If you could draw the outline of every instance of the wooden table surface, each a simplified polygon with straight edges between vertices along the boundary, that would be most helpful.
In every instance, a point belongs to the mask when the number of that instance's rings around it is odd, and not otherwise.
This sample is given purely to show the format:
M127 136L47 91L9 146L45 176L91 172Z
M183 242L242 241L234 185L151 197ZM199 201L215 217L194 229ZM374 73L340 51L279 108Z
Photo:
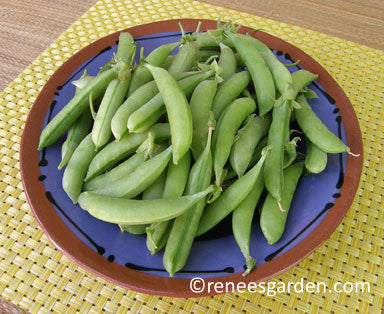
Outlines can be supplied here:
M264 1L260 0L204 0L204 2L210 3L295 25L318 31L369 46L373 48L384 50L384 0L297 0L293 1L285 0ZM0 0L0 92L13 80L65 30L96 2L96 0L71 1L67 0L35 0L31 1L23 0ZM0 297L0 313L24 313L24 312Z

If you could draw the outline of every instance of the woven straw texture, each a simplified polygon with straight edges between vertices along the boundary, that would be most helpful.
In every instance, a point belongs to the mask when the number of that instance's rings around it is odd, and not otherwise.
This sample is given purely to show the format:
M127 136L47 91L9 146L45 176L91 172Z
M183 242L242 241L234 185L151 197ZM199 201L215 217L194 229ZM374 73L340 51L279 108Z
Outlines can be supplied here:
M188 0L143 0L123 1L101 0L63 34L14 81L0 95L0 187L1 191L0 244L0 292L2 296L17 305L32 312L87 312L109 311L114 312L195 312L247 312L260 311L287 312L291 310L343 313L347 310L357 309L361 312L380 313L384 292L384 209L381 203L384 193L384 160L383 155L384 133L384 52L323 34L297 27L210 5ZM278 294L272 297L259 293L230 294L207 298L185 299L152 296L125 290L92 275L77 266L56 249L43 233L33 216L23 191L19 169L20 140L28 113L40 90L58 67L72 55L95 40L121 29L155 21L179 18L195 18L216 19L220 13L222 20L232 20L237 23L256 28L260 28L297 46L322 64L342 87L351 101L358 117L363 136L365 157L361 182L352 206L347 215L328 241L298 265L272 281L298 281L302 278L314 282L323 281L330 288L334 282L356 282L364 280L371 284L371 292L334 293L328 292L319 294L303 293Z

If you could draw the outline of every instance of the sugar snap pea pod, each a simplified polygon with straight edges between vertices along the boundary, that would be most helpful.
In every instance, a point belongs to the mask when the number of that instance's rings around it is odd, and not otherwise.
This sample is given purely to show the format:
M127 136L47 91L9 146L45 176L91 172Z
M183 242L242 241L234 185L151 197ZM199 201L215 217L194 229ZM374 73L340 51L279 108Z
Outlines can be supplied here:
M180 44L180 42L176 42L174 43L170 43L162 45L153 50L145 59L145 62L155 66L161 66L172 51L176 49ZM141 55L140 65L135 70L132 75L132 80L128 92L127 96L131 95L138 88L148 82L152 80L152 76L150 72L143 65L143 56ZM141 52L142 55L143 48Z
M89 96L92 92L93 99L97 99L104 94L105 90L112 79L116 78L116 73L113 69L109 69L98 74L96 78L89 84L88 84L68 102L65 106L48 124L41 133L38 149L40 150L54 143L79 117L85 110L89 108Z
M271 245L277 242L281 237L284 231L287 216L300 176L301 176L304 164L302 161L297 163L293 164L284 170L284 182L285 182L281 200L281 206L286 210L284 211L280 210L277 200L270 194L268 194L261 209L260 224L262 231L269 244Z
M261 138L263 138L268 132L269 127L271 123L271 116L267 115L263 117L251 115L247 120L244 126L237 133L235 141L232 146L231 153L229 158L231 166L236 172L239 177L243 175L247 168L251 160L255 149Z
M222 43L219 44L220 48L220 58L218 64L221 70L220 76L222 77L224 81L228 79L234 74L236 73L237 66L236 59L234 55L234 53L231 48Z
M214 202L207 206L200 220L196 236L200 236L214 227L237 207L246 197L252 189L260 175L265 158L269 151L268 147L263 150L262 155L257 164L250 169L246 174L237 180L226 189Z
M176 218L173 224L169 238L167 242L163 259L163 264L165 268L169 273L171 277L176 272L183 268L188 257L199 223L202 214L206 203L204 198L202 199L183 214ZM191 170L188 180L185 194L190 195L206 189L210 183L212 172L211 140L213 125L210 123L208 136L204 150L200 155Z
M260 116L263 116L272 109L275 97L275 86L272 74L261 55L255 47L249 44L247 38L244 36L230 32L225 32L232 42L235 48L241 56L252 78L256 93L258 107Z
M348 152L350 151L349 147L345 145L342 141L327 128L312 110L306 99L302 94L297 97L297 101L301 107L300 109L294 109L294 111L297 122L307 138L315 145L324 152L329 153L337 153Z
M284 157L283 169L284 169L288 167L296 160L297 154L296 147L297 149L297 143L300 139L301 141L300 137L294 137L292 140L285 144Z
M161 93L159 93L137 110L129 117L127 125L130 132L142 132L149 128L152 124L156 122L166 111ZM215 74L211 69L210 71L205 72L188 77L177 82L183 93L188 97L191 95L194 89L199 83Z
M146 64L146 66L151 72L158 87L166 108L171 131L171 136L173 161L176 165L184 155L190 148L192 141L192 119L189 104L185 95L175 79L165 70L159 67L156 67Z
M273 107L272 122L268 134L268 144L271 148L271 152L267 157L265 162L264 171L265 185L269 193L270 193L280 202L283 185L283 179L284 147L287 136L288 128L288 123L290 115L290 100L285 100L282 105Z
M245 64L243 60L238 52L235 53L235 57L237 65L237 66L244 67L245 67Z
M208 130L207 126L209 119L210 111L212 108L213 100L217 90L217 80L205 80L198 84L193 92L190 102L190 106L191 110L193 126L193 135L191 148L195 161L204 149L208 138Z
M62 185L64 190L67 194L74 204L76 204L82 188L84 178L88 167L92 159L96 154L94 145L92 141L91 134L90 134L84 138L74 152L64 172L62 180Z
M322 151L322 150L317 147L308 140L306 140L306 148L305 165L306 169L311 173L316 173L316 174L321 172L326 168L327 162L327 153Z
M249 248L251 232L251 228L255 209L262 192L264 188L264 182L263 173L261 172L255 184L250 192L246 197L236 208L233 212L232 217L232 228L234 237L246 261L246 270L243 274L244 277L249 274L255 266L256 262L251 256Z
M317 79L318 76L306 70L301 69L293 73L292 72L292 77L294 93L295 99L299 92L313 81Z
M174 198L182 196L186 185L190 168L191 158L190 152L187 152L177 165L169 162L162 198L166 199L170 198ZM167 241L171 227L172 229L173 220L169 220L167 221L163 221L159 223L153 224L147 229L147 247L152 255L163 248Z
M212 109L215 115L215 119L218 120L221 114L232 101L236 99L247 86L251 79L248 71L243 71L238 73L237 73L232 76L226 81L222 83L218 90L213 102Z
M216 188L212 185L205 190L192 195L169 199L141 200L117 198L101 195L91 192L83 192L80 196L78 201L81 208L87 211L96 218L107 222L114 223L137 225L140 224L148 224L171 219L177 217L200 200L204 198L210 193L214 192Z
M219 46L219 44L222 40L223 34L223 30L221 29L215 29L213 30L209 30L205 32L200 32L202 33L196 32L191 35L191 36L195 41L198 46L198 47L202 48L203 47L207 48L207 47L211 48L215 48Z
M176 57L176 55L169 55L165 60L163 64L160 66L163 68L167 70L168 70L170 66Z
M232 102L224 112L218 122L216 130L213 136L213 166L216 179L216 184L220 187L222 180L222 174L223 170L231 151L231 147L237 131L244 119L254 111L256 107L255 102L250 98L247 97L243 98L239 98Z
M118 109L112 119L111 124L111 129L114 136L119 141L128 131L127 123L129 118L131 114L141 107L158 93L158 89L155 81L151 81L141 86L134 91L124 102ZM190 76L200 73L201 72L184 72L180 73L175 73L171 75L177 80L181 80Z
M97 154L92 161L89 167L85 181L88 181L114 166L119 162L130 156L148 137L148 132L143 133L126 134L119 142L112 142L107 145L101 150ZM170 137L170 131L169 124L163 123L165 124L157 124L152 127L149 132L153 137L159 141L166 139Z
M157 199L162 197L165 181L166 175L166 171L163 171L163 172L155 182L143 192L142 199L143 200ZM146 233L146 229L149 225L148 224L132 225L120 224L119 226L122 231L128 232L132 234L144 234Z
M170 147L158 155L146 161L142 164L138 166L135 170L125 177L115 181L108 185L98 189L94 190L95 193L108 196L117 197L132 198L138 195L154 183L161 174L166 167L171 157L172 147Z
M62 158L60 163L58 167L59 170L67 164L74 151L76 148L89 132L93 121L90 110L85 110L77 120L73 124L69 129L66 140L62 146ZM92 81L95 77L88 75L86 69L83 74L79 80L72 82L72 84L76 86L76 92L74 93L79 93L84 87Z
M216 50L210 49L200 49L199 52L200 59L203 63L204 62L213 56L221 54L219 53L221 52Z

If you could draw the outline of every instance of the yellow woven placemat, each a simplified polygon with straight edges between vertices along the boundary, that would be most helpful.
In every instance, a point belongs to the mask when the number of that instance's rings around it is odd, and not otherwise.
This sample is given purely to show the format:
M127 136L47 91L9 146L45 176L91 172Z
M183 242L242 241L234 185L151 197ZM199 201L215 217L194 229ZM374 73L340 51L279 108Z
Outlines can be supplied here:
M57 311L62 312L86 311L135 312L202 312L231 311L235 312L296 310L307 312L315 310L325 313L331 312L342 313L346 310L357 309L362 312L380 313L384 292L383 240L384 236L384 212L382 203L384 183L384 160L383 156L384 132L384 52L306 29L190 0L143 0L123 1L101 0L63 34L14 81L0 95L0 188L1 192L0 245L0 292L3 297L31 312ZM92 275L78 267L55 248L43 233L33 216L23 191L19 169L20 140L27 115L40 90L56 69L73 54L95 40L121 29L154 21L178 18L195 18L216 19L220 13L222 20L232 20L237 23L256 28L260 28L297 46L313 57L329 71L342 87L351 101L358 117L363 136L365 157L361 183L352 206L347 215L329 240L298 265L272 281L298 281L302 278L311 282L322 281L330 287L334 282L356 282L364 280L371 284L371 291L363 293L297 293L277 294L273 298L261 293L226 294L214 297L190 299L180 299L152 296L125 290Z

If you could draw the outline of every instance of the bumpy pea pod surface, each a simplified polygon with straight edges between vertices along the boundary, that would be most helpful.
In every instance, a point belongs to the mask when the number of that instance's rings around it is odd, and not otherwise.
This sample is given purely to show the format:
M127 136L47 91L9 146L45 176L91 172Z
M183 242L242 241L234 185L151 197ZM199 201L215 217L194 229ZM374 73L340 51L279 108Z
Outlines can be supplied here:
M116 73L113 69L109 69L98 74L96 78L91 83L86 85L83 90L75 95L68 103L48 124L41 133L38 149L40 150L54 143L79 117L83 112L89 108L89 96L92 92L93 99L98 99L102 95L103 95L110 81L116 77Z
M262 192L264 188L264 182L263 173L261 172L257 180L250 193L246 197L236 208L233 212L232 219L232 228L234 237L246 261L246 269L242 276L248 275L256 265L256 261L251 257L249 245L250 247L251 228L255 209Z
M266 157L270 148L265 148L260 159L256 165L243 176L230 185L219 197L216 201L211 204L205 209L200 221L196 236L202 235L214 227L236 208L245 199L252 189L256 182L259 176Z
M321 172L326 168L327 162L327 153L321 150L308 140L306 140L306 148L305 165L306 169L311 173L315 173L316 174Z
M189 71L196 66L199 59L199 47L195 41L191 40L191 38L187 36L184 36L185 43L180 47L178 52L175 58L170 65L167 72L171 73L184 72Z
M191 160L191 155L189 150L180 161L177 165L169 163L167 172L166 177L165 185L163 191L162 198L166 199L179 197L183 195L187 181L190 168ZM168 221L164 221L150 226L147 230L147 247L152 255L163 248L167 241L173 222L172 220Z
M150 128L149 132L141 133L127 134L118 142L112 142L107 145L101 150L96 154L89 167L85 181L89 181L100 174L116 165L118 162L123 160L128 157L148 138L148 134L151 134L155 139L160 141L166 139L170 137L170 131L169 124L163 123L165 124L157 124Z
M62 185L64 190L70 198L74 204L76 204L82 188L85 175L87 171L89 165L92 159L96 155L95 147L90 134L85 137L76 149L73 154L64 172L62 181Z
M192 126L192 118L189 104L185 95L177 83L177 81L165 70L159 67L156 67L146 64L147 67L151 72L157 85L165 105L170 126L172 147L173 162L177 164L183 156L187 153L191 146L193 129Z
M255 102L250 98L246 97L244 98L240 98L232 102L231 104L222 115L218 122L216 130L213 137L213 164L216 180L216 184L220 187L222 180L222 172L230 154L232 144L234 140L237 131L244 119L248 116L255 110L256 106Z
M207 127L209 119L211 109L212 109L213 100L217 90L217 80L206 80L198 84L193 93L191 98L190 103L193 125L193 135L191 149L195 160L197 160L200 155L203 151L206 145L208 137L208 129Z
M271 72L260 54L256 48L248 43L248 39L239 34L235 34L230 32L225 32L232 42L235 48L241 56L252 78L256 93L258 107L260 116L263 116L271 110L273 106L275 98L275 84Z
M101 195L91 192L83 192L80 196L78 201L81 208L87 211L96 218L110 223L135 225L144 224L148 224L171 219L180 215L197 202L205 197L210 193L214 192L215 186L210 186L204 191L192 195L169 199L144 200L140 200L117 198Z
M350 152L349 147L347 146L335 135L326 127L313 111L306 99L302 94L297 97L297 101L301 107L300 109L294 109L294 111L297 122L307 138L315 145L319 148L324 152L329 153L335 153Z
M235 141L232 146L229 160L232 167L240 178L243 175L250 163L255 149L261 138L263 138L268 132L271 122L271 116L267 115L263 117L251 115L247 120L243 128L238 131Z
M243 71L238 73L237 73L232 76L226 81L222 83L217 92L213 101L212 109L214 113L216 121L218 120L223 112L242 92L246 88L249 83L251 79L250 75L249 75L248 71Z
M108 185L94 191L95 193L108 196L117 197L132 198L138 195L155 182L156 180L161 174L166 167L171 157L172 147L169 147L168 149L156 156L146 161L142 164L138 166L135 170L125 177L121 179L115 181Z
M163 259L163 264L165 268L171 276L176 272L183 268L188 258L197 229L198 228L200 219L206 203L205 199L202 199L185 212L184 214L176 218L171 231L168 242L167 242ZM212 128L210 128L206 145L204 150L195 163L192 168L189 176L185 194L190 195L206 189L210 183L212 172L212 158L210 149L211 145Z
M269 193L262 207L260 219L260 225L263 233L269 244L271 245L277 242L281 237L284 231L287 216L296 188L298 182L303 170L304 164L303 162L298 162L288 167L284 172L284 182L285 182L281 200L281 206L286 210L284 211L280 210L277 200Z
M229 79L232 75L236 73L237 65L236 59L234 53L231 48L222 43L220 43L220 58L218 63L219 67L221 70L220 77L225 81Z

